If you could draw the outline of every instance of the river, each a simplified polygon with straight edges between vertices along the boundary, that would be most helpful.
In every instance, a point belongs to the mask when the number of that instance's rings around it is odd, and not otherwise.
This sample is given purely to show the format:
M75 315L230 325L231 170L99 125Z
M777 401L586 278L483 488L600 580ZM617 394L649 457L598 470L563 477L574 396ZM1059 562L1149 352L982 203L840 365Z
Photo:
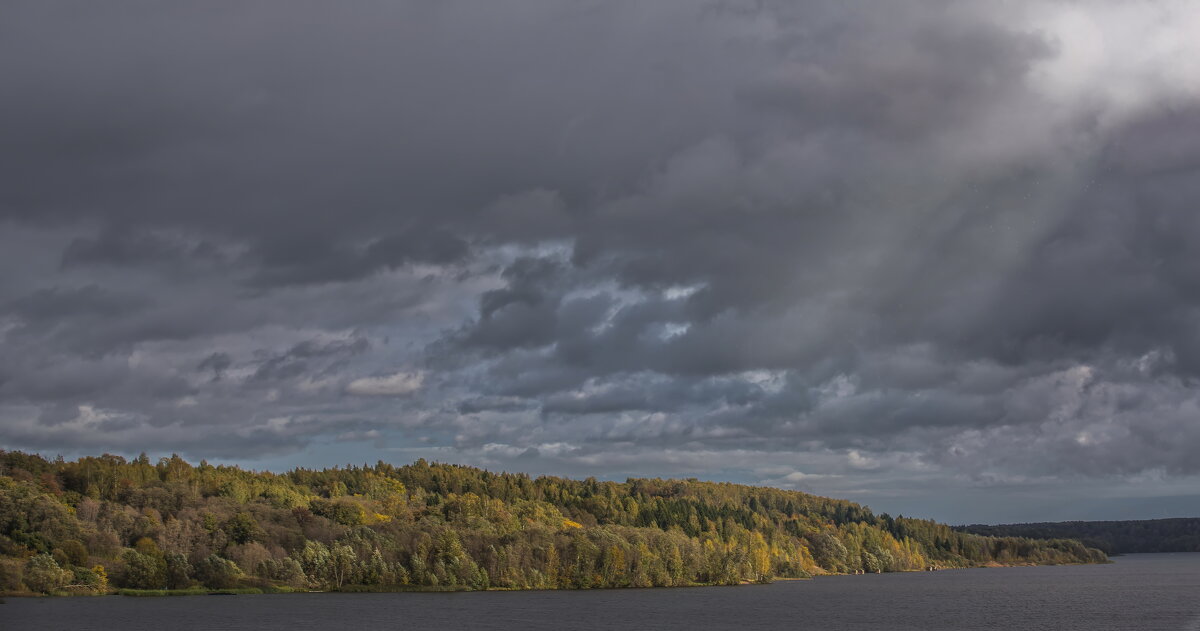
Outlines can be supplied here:
M1151 630L1200 631L1200 553L1124 555L1107 565L992 568L915 573L822 577L807 581L785 581L759 586L573 591L358 594L305 594L132 598L128 597L12 598L0 606L0 630L286 630L346 629L356 631L424 629L505 629L562 631L569 629L703 629L956 630Z

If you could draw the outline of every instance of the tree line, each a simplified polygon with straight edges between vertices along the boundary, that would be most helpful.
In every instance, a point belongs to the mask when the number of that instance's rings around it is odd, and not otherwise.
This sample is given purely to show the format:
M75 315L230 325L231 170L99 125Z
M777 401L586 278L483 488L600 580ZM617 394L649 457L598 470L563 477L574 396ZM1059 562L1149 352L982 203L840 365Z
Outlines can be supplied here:
M176 455L153 462L145 454L130 461L112 454L69 461L0 450L0 592L101 593L117 588L151 589L234 588L342 590L431 589L567 589L732 584L833 573L886 572L1001 564L1103 562L1104 554L1072 540L982 536L959 531L932 521L878 514L851 502L770 488L688 480L636 479L618 482L491 472L471 467L425 462L294 470L281 474L187 462Z
M1041 539L1070 538L1079 540L1088 546L1102 550L1107 554L1174 552L1200 552L1200 518L1170 518L1166 519L1110 521L1076 521L1045 523L1031 523L996 525L971 525L958 527L960 531L990 536L1011 536Z

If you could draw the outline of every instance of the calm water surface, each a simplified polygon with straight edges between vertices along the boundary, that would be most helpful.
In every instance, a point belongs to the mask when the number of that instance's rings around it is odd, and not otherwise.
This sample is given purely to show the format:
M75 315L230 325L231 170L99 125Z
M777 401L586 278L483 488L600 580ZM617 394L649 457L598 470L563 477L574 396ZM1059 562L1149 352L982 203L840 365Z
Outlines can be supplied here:
M143 630L275 630L352 629L356 631L415 629L689 629L972 630L976 629L1131 630L1200 631L1200 553L1119 556L1111 565L981 569L821 578L759 586L633 590L453 593L443 594L314 594L130 598L126 597L11 599L0 607L0 629Z

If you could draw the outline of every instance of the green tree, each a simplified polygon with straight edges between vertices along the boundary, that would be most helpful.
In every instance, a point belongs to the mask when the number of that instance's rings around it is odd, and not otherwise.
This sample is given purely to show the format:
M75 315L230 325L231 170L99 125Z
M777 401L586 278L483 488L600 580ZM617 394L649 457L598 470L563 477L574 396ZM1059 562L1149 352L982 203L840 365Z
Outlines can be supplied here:
M249 514L245 512L239 512L227 521L223 528L228 536L230 541L237 544L246 544L257 540L261 533L261 529L255 519Z
M145 589L162 589L166 588L167 577L165 560L160 556L142 553L135 550L128 550L123 553L121 558L125 566L121 584L126 587Z
M190 587L192 583L192 575L193 569L187 558L183 554L177 553L169 553L164 555L166 584L168 589L184 589Z
M329 578L335 588L340 589L354 573L358 559L354 551L350 546L338 543L329 548Z
M236 587L243 574L240 568L232 561L213 554L194 565L194 576L203 586L214 589L226 589Z
M73 578L73 573L60 567L51 555L42 554L30 558L26 565L24 576L24 582L30 590L43 593L50 593L67 585Z

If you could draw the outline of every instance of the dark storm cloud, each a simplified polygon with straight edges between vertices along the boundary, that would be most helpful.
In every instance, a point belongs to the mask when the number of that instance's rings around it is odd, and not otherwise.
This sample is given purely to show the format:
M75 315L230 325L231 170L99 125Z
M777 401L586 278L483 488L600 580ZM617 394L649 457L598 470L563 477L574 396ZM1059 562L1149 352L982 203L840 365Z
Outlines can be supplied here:
M347 359L364 352L369 348L369 342L364 338L324 342L309 340L299 343L282 353L270 356L258 363L252 378L256 380L269 381L293 378L309 373L311 362L323 360L334 360L324 370L335 370L343 365ZM201 363L203 368L208 359Z
M257 252L262 270L252 279L254 284L264 286L345 281L356 279L377 271L394 269L413 263L442 265L460 262L469 253L466 241L448 232L440 230L399 234L371 241L360 247L348 246L339 247L329 242L327 236L316 234L308 235L292 240L266 243Z
M137 267L142 266L154 267L173 266L187 263L189 259L219 259L219 254L211 243L201 241L193 244L182 239L142 232L128 226L108 226L96 237L79 237L72 240L62 252L62 266L66 268L105 265Z
M100 7L11 2L0 25L0 131L0 443L7 447L71 451L155 449L226 458L336 454L341 443L481 464L574 473L702 473L866 497L897 492L896 479L931 493L977 485L1061 485L1086 479L1185 480L1199 473L1195 380L1200 365L1195 200L1200 199L1200 109L1185 31L1198 12L1184 3L1164 3L1165 22L1145 7L1103 2L1087 13L1069 3L528 2L508 3L399 2L358 6L110 3ZM1165 42L1141 55L1125 54L1140 41Z
M227 353L217 352L209 355L202 360L197 366L197 370L202 371L211 371L213 381L219 381L224 371L232 365L232 359Z
M42 289L15 301L10 305L8 310L30 325L37 326L52 326L57 322L69 316L84 316L115 317L144 308L135 296L124 296L112 291L105 290L95 285L89 285L70 289L52 288Z
M934 19L916 13L899 17L887 12L854 15L855 23L800 31L786 44L794 58L773 67L738 93L743 99L803 124L860 131L887 136L919 135L967 121L992 99L1001 98L1027 73L1031 62L1052 52L1053 46L1039 35L997 25L965 20L952 14Z
M1003 295L1013 299L997 304L996 318L986 323L997 335L977 338L999 355L1014 355L1014 361L1031 354L1091 353L1106 348L1130 354L1160 347L1172 348L1178 367L1193 375L1200 364L1200 332L1191 320L1200 296L1200 278L1195 274L1200 256L1190 242L1200 229L1194 207L1200 191L1195 175L1200 166L1200 109L1194 107L1155 112L1114 133L1097 157L1097 163L1087 175L1088 181L1059 224L1032 247L1029 258L1006 283Z
M33 221L90 220L108 224L179 228L242 242L265 268L261 282L339 281L409 260L441 262L463 256L462 234L475 233L474 218L486 204L496 203L489 215L521 214L500 202L542 184L579 192L637 176L647 152L663 154L662 135L686 139L680 128L700 130L702 121L671 119L684 94L645 111L660 96L648 90L628 93L621 103L601 103L633 81L648 88L702 42L703 33L681 32L682 50L655 51L660 32L636 33L628 51L613 48L644 15L632 7L575 7L546 2L503 7L401 3L348 12L317 3L299 4L283 21L271 7L134 5L79 13L32 2L11 7L7 48L3 70L17 99L7 100L0 115L8 121L4 165L11 178L2 207L5 215ZM605 48L619 59L598 58L592 72L578 64ZM84 240L73 249L71 258L102 249ZM638 69L645 52L659 68ZM661 120L663 130L638 137ZM108 242L107 253L130 257ZM606 173L598 178L578 170L590 168ZM646 118L635 132L627 123ZM570 140L578 132L587 148ZM659 24L672 16L650 16ZM626 60L631 67L613 75Z

